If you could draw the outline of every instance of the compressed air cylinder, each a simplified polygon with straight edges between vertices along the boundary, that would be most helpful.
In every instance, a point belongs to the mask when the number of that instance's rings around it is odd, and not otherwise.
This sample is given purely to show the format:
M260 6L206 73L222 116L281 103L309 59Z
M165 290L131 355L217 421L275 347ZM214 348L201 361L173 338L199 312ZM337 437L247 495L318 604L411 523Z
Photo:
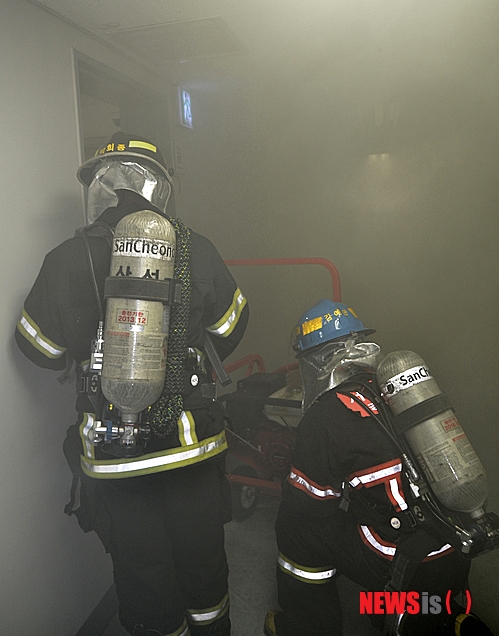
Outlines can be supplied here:
M475 517L483 514L482 507L487 496L487 487L486 476L482 465L448 402L442 400L442 393L426 364L419 355L411 351L399 351L388 354L380 364L377 371L377 378L383 397L396 417L404 414L403 434L416 457L434 493L443 505L451 510L468 513Z
M139 413L157 400L163 389L165 378L170 307L159 301L108 297L104 335L104 352L101 385L104 396L120 410L123 422L136 422ZM176 241L174 228L167 219L150 210L143 210L126 216L118 224L115 231L110 270L110 277L131 277L161 281L173 277Z

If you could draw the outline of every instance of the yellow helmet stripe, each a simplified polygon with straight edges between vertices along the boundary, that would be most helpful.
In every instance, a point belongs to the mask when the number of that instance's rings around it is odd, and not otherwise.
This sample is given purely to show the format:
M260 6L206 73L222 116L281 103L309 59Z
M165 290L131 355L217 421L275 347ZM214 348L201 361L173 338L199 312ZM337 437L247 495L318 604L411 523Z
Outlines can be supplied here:
M157 151L157 147L152 144L146 142L140 141L135 141L133 140L128 143L129 148L140 148L144 149L149 150L156 153Z

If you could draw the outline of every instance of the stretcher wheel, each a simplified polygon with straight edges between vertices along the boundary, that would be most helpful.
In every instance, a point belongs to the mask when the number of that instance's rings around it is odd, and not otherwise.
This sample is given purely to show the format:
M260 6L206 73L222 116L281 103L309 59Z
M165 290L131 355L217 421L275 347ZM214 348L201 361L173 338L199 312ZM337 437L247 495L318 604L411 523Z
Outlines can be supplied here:
M233 519L240 521L247 519L252 514L256 507L257 499L257 488L253 486L249 486L241 484L231 483L231 495L232 515ZM254 478L258 478L258 474L254 469L247 465L241 465L234 469L231 473L242 476Z

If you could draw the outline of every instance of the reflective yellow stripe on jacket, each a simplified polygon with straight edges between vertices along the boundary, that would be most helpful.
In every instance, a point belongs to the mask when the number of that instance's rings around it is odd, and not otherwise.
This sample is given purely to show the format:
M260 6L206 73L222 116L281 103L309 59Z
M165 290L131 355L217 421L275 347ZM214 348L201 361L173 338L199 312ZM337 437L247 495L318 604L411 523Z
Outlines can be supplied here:
M227 448L225 430L209 438L198 440L195 429L194 419L190 411L182 412L178 422L180 445L176 447L131 458L95 459L95 448L90 441L90 433L95 420L94 414L85 413L80 427L80 433L82 440L84 453L81 457L81 468L90 477L102 479L115 479L139 476L183 467L200 462L224 452Z
M22 335L39 351L47 357L51 359L56 359L61 357L66 352L66 348L61 347L52 341L44 335L39 327L27 313L23 308L22 316L17 325L17 328Z
M207 331L220 337L228 337L232 332L237 324L243 309L247 303L247 300L244 296L239 288L237 288L234 294L233 301L228 309L221 319L211 326L207 327Z

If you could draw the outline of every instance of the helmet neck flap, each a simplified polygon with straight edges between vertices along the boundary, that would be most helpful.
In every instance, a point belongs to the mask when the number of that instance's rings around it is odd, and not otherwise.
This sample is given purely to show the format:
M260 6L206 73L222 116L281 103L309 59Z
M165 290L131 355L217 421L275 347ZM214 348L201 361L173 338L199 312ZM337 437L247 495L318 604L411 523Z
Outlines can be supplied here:
M335 340L314 348L306 352L299 357L299 366L303 384L303 398L302 407L304 412L322 395L336 387L357 374L368 371L375 372L377 365L377 357L380 352L380 347L374 342L358 342L359 333L352 333L349 338L342 340Z
M117 130L112 136L110 140L97 150L94 156L83 163L77 171L77 177L82 184L88 187L87 220L89 224L95 221L106 208L118 206L119 201L116 191L127 190L136 193L153 206L157 212L166 216L166 208L172 189L172 177L173 171L168 169L164 156L156 145L142 137Z
M126 160L109 157L101 162L88 188L87 215L87 223L91 224L98 218L103 211L110 207L116 207L118 203L117 190L128 190L139 195L164 214L171 192L170 182L161 174L151 166L147 166L132 159Z

